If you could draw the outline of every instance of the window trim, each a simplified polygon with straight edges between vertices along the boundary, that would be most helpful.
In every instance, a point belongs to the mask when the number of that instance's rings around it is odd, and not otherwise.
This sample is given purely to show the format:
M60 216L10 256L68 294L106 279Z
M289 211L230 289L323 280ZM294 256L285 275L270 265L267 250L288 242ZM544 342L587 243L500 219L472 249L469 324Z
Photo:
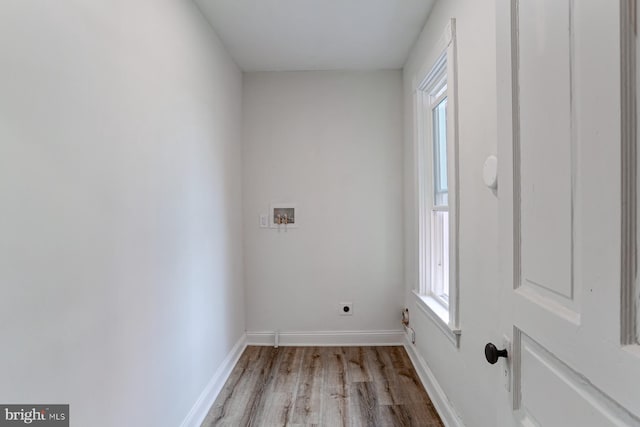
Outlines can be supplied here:
M457 348L459 347L461 332L462 332L460 328L450 327L448 319L448 313L440 303L430 296L421 294L417 291L413 289L413 293L416 299L415 306L432 321L451 343Z
M459 348L459 340L461 333L459 322L458 236L459 224L458 210L459 206L458 177L458 120L457 97L457 68L455 26L455 19L451 19L433 52L413 80L414 96L414 143L418 217L418 281L413 292L416 297L416 304L439 328L455 346ZM432 178L427 179L433 167L433 146L432 125L426 119L423 96L441 85L446 75L447 117L447 164L449 227L449 294L448 309L435 298L421 290L429 288L430 274L430 248L431 206L435 205L429 198L432 192L429 188Z

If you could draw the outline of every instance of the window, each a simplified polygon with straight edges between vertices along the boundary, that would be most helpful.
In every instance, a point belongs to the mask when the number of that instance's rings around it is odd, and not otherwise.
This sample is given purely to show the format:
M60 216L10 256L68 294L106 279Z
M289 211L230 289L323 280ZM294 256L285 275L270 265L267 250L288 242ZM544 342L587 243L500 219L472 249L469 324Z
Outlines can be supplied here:
M446 130L447 116L447 90L446 80L443 80L440 85L435 88L435 92L427 95L426 100L427 104L425 109L430 116L431 132L431 144L433 149L431 174L426 178L433 183L433 196L430 201L428 214L430 218L431 237L430 266L430 283L424 283L423 293L428 293L446 308L448 308L449 288L449 224L448 201L447 172L447 134Z
M433 319L454 344L458 346L460 333L457 317L457 202L457 161L456 84L454 24L452 20L443 37L438 57L425 67L426 71L415 78L415 106L417 185L419 232L419 283L416 290L418 306Z

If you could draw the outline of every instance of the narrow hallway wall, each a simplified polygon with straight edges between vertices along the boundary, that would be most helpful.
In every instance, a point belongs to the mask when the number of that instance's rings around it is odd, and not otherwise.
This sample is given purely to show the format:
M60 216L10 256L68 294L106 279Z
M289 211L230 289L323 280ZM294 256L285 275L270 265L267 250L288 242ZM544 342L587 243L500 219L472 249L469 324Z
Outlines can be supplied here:
M71 426L179 426L244 329L241 220L241 74L191 0L70 1L9 0L0 2L0 334L2 338L0 403L70 403Z
M501 337L495 335L498 330L498 300L500 296L500 284L498 250L498 205L496 196L482 183L482 167L487 156L496 154L497 146L495 4L489 0L457 0L437 2L404 68L405 140L405 263L406 303L412 313L411 322L416 332L416 349L431 370L455 410L467 426L496 426L495 382L500 381L497 370L485 361L483 350L486 342L501 342ZM459 350L452 344L430 318L417 309L413 292L418 287L418 232L413 119L413 103L414 79L432 65L427 63L451 18L456 18L458 75L459 197L459 236L460 326L462 331Z

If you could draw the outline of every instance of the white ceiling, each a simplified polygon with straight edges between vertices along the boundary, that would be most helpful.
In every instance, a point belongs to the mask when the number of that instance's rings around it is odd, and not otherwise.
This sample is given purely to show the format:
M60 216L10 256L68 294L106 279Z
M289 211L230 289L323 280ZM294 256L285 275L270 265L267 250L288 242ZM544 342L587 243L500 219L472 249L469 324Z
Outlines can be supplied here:
M397 69L403 67L410 49L421 30L435 0L196 0L231 55L244 71L273 70L383 69Z

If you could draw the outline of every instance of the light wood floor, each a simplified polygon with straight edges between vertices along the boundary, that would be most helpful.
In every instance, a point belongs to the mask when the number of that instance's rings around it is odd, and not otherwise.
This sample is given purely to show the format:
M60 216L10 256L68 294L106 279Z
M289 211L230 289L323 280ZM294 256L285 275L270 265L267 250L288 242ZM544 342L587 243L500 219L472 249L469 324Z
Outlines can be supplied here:
M349 426L413 426L428 427L443 426L403 347L282 347L278 348L249 346L244 352L203 423L202 427L219 426L324 426L328 427Z

